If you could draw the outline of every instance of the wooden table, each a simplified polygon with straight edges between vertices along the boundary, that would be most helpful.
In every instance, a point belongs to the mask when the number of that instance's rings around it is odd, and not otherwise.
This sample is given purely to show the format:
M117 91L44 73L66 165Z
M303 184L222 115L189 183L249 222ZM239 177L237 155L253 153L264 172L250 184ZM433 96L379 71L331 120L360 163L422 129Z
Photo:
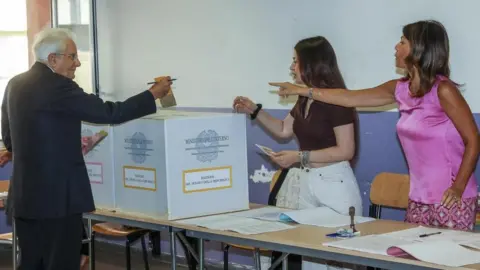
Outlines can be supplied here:
M182 229L178 229L174 226L176 223L167 219L166 216L151 217L144 215L134 213L120 212L115 210L103 209L98 209L95 211L90 213L86 213L82 216L87 220L87 230L89 237L83 242L89 244L89 254L92 254L92 242L91 244L92 224L93 220L97 221L114 223L156 231L169 231L170 239L171 261L172 259L171 269L176 269L176 236L179 236L179 239L186 244L193 256L197 257L192 248L176 233L185 231ZM92 259L89 262L89 269L92 270Z
M303 225L297 225L295 229L254 235L244 235L232 232L213 230L185 224L169 220L164 217L150 217L133 213L124 213L101 209L91 213L84 214L84 218L88 219L88 229L91 233L91 221L95 220L116 223L153 230L169 230L172 260L172 269L176 268L175 252L175 234L186 230L187 235L199 239L199 251L198 258L200 265L199 269L204 266L203 249L203 240L210 240L254 247L311 257L388 269L452 269L447 267L420 261L340 249L322 246L324 242L336 241L325 236L330 233L334 232L338 229ZM362 235L386 233L411 228L417 226L403 222L384 220L377 220L371 222L363 223L356 226ZM480 264L461 267L455 269L480 269ZM255 208L259 205L251 205Z
M89 244L89 254L92 254L92 244L91 240L92 230L92 221L94 220L104 222L118 223L119 224L147 229L158 231L167 230L170 232L170 242L172 261L172 269L176 269L176 245L175 236L176 232L183 231L182 229L177 229L173 227L174 223L166 219L166 217L158 217L154 218L143 215L132 213L119 212L117 211L106 209L97 209L96 211L89 213L84 213L83 218L87 219L88 225L87 233L89 238L82 241ZM16 239L15 224L13 219L12 224L13 229L12 236L14 240ZM17 243L13 240L12 246L13 250L17 250ZM92 270L93 261L89 259L89 269ZM17 259L14 254L13 264L17 266Z
M304 225L300 225L296 228L288 230L256 235L244 235L233 232L219 231L181 224L176 224L178 228L186 229L188 236L199 238L202 246L202 240L206 239L214 241L226 242L234 244L250 246L305 256L343 262L388 269L452 269L445 266L438 265L415 260L401 258L347 250L322 246L323 243L330 242L335 240L326 237L326 234L335 232L338 228L328 228ZM356 225L357 230L361 231L362 235L377 234L385 233L412 228L417 226L403 222L383 220L377 220L370 222ZM480 264L476 264L458 268L455 269L480 269ZM198 256L202 256L201 252Z

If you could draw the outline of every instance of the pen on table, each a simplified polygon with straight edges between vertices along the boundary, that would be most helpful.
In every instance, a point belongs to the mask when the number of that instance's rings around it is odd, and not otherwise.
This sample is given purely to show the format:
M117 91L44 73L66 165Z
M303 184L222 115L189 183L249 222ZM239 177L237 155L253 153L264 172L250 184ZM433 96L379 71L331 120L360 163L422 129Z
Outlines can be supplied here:
M151 85L149 84L154 84L158 82L148 82L150 83L146 83L148 84ZM168 81L174 81L177 79L175 78L171 79Z
M419 236L420 238L427 237L433 235L437 235L442 233L440 232L434 232L436 233L423 234Z

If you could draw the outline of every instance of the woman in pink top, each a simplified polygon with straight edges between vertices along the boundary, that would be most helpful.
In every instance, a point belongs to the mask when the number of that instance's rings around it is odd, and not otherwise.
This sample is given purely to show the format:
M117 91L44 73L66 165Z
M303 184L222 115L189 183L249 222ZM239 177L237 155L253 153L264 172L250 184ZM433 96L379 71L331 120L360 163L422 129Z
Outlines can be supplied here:
M405 26L400 42L396 46L396 67L406 70L406 76L400 79L392 80L373 88L355 91L349 91L345 89L317 89L302 87L288 83L271 83L271 85L280 87L280 96L296 95L309 96L316 100L347 107L363 107L382 106L397 102L399 106L400 116L397 126L397 132L408 163L410 179L409 205L407 210L406 222L465 230L473 230L477 203L477 183L473 173L480 150L478 129L468 105L457 88L457 84L450 79L449 58L449 41L447 33L442 24L436 21L419 21Z

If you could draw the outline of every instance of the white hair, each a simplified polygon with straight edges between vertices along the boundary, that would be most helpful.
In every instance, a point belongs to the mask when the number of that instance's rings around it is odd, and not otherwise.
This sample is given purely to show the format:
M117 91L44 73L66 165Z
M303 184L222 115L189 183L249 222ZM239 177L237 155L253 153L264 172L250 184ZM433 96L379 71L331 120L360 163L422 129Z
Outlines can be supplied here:
M67 29L57 28L46 28L38 33L35 37L32 48L34 56L36 61L47 62L48 60L48 56L53 53L63 53L66 49L66 43L70 40L74 41L74 35L71 31Z

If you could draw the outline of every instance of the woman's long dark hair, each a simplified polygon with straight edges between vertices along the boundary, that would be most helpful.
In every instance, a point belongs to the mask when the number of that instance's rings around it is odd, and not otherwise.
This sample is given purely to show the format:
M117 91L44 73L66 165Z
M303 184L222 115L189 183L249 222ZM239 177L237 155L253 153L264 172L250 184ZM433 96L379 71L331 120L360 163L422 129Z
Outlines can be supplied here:
M300 68L301 78L304 84L309 87L322 88L346 88L344 80L339 69L335 52L328 40L322 36L317 36L301 40L296 44L295 49Z
M300 40L294 47L296 53L302 80L307 87L320 88L338 88L347 89L342 75L338 66L336 54L329 41L324 36L316 36ZM354 164L356 159L359 147L358 142L358 115L355 110L355 119L354 123L355 131L355 154L351 163ZM298 97L301 99L307 99L304 97Z
M410 54L406 57L405 62L408 72L406 79L412 79L410 74L413 74L413 68L417 69L420 83L419 89L414 89L413 96L418 97L422 97L431 90L437 79L438 74L447 78L450 78L449 55L450 50L449 45L449 38L446 29L440 22L432 20L422 20L403 26L403 36L410 42Z

